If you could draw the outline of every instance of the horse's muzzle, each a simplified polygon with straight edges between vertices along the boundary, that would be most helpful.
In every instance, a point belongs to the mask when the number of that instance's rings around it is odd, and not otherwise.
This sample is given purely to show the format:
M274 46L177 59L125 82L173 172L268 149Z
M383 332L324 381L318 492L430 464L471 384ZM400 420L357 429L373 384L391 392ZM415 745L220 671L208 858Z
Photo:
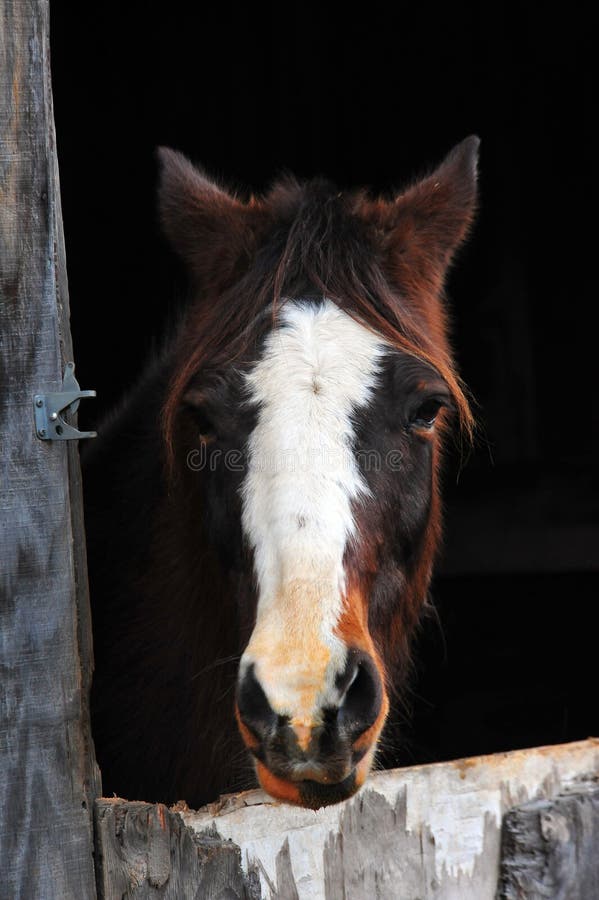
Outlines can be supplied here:
M387 702L378 670L369 655L360 650L350 650L345 671L337 679L341 701L337 707L329 707L319 710L311 726L297 724L290 715L278 715L272 708L264 691L255 674L253 665L249 666L239 683L237 697L237 717L243 740L255 759L258 777L263 788L277 798L311 808L317 808L347 799L361 786L368 773L376 747L376 742L387 712Z

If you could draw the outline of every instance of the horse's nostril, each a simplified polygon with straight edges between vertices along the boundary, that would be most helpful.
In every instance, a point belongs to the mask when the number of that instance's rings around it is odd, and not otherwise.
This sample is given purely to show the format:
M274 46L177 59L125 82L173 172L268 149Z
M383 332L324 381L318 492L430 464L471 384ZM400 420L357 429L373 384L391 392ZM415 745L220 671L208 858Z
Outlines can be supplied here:
M383 701L383 691L381 679L373 660L366 653L354 652L352 661L353 665L351 675L347 679L348 685L339 710L339 722L341 726L357 737L373 725L376 721L380 713Z
M237 693L237 708L241 720L257 739L262 740L267 732L274 730L280 722L281 716L278 717L272 709L264 691L255 675L254 666L250 665L239 681Z

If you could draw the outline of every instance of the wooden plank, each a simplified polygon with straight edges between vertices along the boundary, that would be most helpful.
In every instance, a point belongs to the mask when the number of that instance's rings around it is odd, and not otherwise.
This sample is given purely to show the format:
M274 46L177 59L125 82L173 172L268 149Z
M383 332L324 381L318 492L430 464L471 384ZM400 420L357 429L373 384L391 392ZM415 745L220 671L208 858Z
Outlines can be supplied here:
M180 816L163 805L126 801L116 798L99 800L96 804L96 850L99 900L120 900L124 897L140 900L183 900L259 900L260 895L251 890L251 879L242 874L239 848L229 841L223 841L213 828L199 834L186 827Z
M49 63L49 10L47 0L0 0L0 505L0 845L0 896L14 898L90 898L95 896L91 804L99 784L91 747L86 699L91 670L91 646L85 576L79 473L76 449L64 443L40 442L34 434L32 404L33 393L60 389L65 358L72 358Z
M81 733L83 783L89 822L93 821L93 802L102 792L101 773L96 761L91 726L89 703L94 664L91 610L87 569L86 535L84 517L82 476L78 441L66 442L68 479L67 485L71 530L71 546L74 580L74 600L77 622L78 676L80 680L79 698L81 705L80 727ZM50 177L53 184L55 227L54 243L55 257L56 294L61 355L61 368L64 373L64 362L76 360L70 327L70 306L68 286L66 256L60 194L60 183L55 131L50 73L48 73L49 135L52 169ZM70 414L69 421L77 427L77 414Z
M599 739L515 752L373 774L358 796L344 804L314 812L273 802L261 790L227 798L201 811L180 811L186 825L199 833L211 828L240 847L244 873L258 879L264 900L292 898L299 900L406 900L495 900L499 875L501 822L506 810L525 801L553 798L567 786L599 773Z
M555 900L588 900L599 897L599 786L594 782L548 801L539 801L518 806L507 813L503 824L500 881L497 900L535 900L540 897Z

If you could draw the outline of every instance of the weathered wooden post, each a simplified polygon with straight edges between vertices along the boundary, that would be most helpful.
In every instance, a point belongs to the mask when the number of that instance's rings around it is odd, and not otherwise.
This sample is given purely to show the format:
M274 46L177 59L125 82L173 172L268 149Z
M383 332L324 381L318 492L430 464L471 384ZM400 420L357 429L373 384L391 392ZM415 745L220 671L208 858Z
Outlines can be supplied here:
M61 391L65 362L73 360L50 78L48 0L0 0L0 898L86 900L95 896L91 807L100 788L90 735L87 702L92 659L77 441L43 440L36 435L34 395Z

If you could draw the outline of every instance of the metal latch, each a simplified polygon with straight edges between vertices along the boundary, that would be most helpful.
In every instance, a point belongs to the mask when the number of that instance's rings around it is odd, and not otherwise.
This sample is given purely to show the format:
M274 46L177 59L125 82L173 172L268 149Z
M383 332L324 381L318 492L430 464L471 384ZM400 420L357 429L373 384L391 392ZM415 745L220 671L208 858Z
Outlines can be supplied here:
M41 440L70 440L96 437L97 433L93 431L82 432L64 420L64 414L74 414L78 408L80 399L95 397L97 392L93 390L81 390L74 374L75 366L73 362L68 362L65 367L63 378L62 391L35 395L33 400L34 406L36 433Z

